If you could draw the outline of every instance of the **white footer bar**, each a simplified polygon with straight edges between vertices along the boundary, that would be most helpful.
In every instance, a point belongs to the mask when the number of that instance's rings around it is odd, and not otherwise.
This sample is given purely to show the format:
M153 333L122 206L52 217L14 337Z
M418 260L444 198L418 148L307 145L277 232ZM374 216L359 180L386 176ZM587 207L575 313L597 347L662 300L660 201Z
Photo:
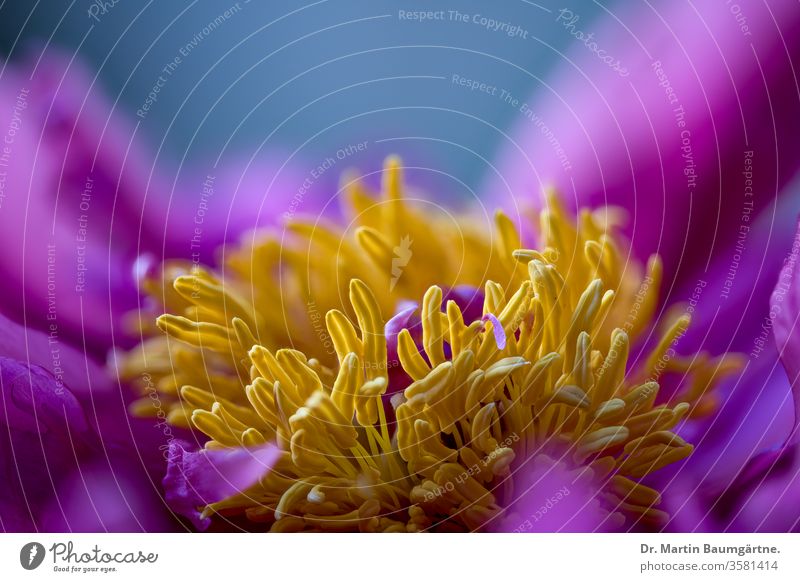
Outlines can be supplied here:
M154 580L243 582L257 576L262 580L337 581L358 582L459 580L572 580L582 576L602 579L613 576L615 580L800 580L800 536L789 534L667 534L657 535L623 534L419 534L81 534L0 534L0 572L2 580Z

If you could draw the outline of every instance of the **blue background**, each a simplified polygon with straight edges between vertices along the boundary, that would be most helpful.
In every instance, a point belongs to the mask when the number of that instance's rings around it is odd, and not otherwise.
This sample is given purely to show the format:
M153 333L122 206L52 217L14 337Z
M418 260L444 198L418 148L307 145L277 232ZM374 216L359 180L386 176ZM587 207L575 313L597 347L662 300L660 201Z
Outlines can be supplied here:
M588 24L605 10L598 2L581 1L532 3L523 0L438 2L343 1L293 2L240 1L235 11L208 35L202 29L237 3L225 1L162 2L106 1L106 11L90 0L33 2L5 2L0 9L0 35L5 56L41 50L43 42L57 44L87 63L100 85L139 127L161 166L171 167L176 162L221 159L273 151L314 166L347 145L368 139L367 151L348 160L365 172L374 171L385 153L401 152L407 164L432 168L431 181L453 191L475 187L518 113L499 98L501 89L525 100L538 90L574 40L554 21L558 9L568 7ZM178 55L181 60L142 119L136 117L163 70ZM489 30L471 21L478 14L525 30L527 39ZM445 20L418 22L399 19L399 11L444 10ZM466 89L451 82L454 74L498 87L494 95ZM468 15L468 23L450 19L449 9ZM197 36L202 37L185 57L179 52Z

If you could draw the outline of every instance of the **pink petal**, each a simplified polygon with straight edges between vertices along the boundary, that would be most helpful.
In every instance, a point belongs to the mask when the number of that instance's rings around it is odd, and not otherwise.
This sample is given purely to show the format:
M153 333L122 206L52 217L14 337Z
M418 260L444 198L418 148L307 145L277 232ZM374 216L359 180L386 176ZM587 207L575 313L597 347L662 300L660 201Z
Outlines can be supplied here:
M770 318L772 322L774 335L779 354L787 374L793 392L795 411L795 420L794 427L790 436L790 442L798 442L800 419L800 278L798 274L800 267L798 260L800 253L800 228L799 228L788 256L785 261L774 290L770 300Z

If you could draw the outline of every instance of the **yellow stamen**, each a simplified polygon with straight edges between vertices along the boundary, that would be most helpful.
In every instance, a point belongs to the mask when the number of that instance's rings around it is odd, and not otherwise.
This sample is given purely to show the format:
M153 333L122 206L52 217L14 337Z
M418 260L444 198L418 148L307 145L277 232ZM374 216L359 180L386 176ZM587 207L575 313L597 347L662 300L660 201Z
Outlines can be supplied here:
M504 512L514 497L514 475L529 458L567 465L596 487L609 523L666 518L657 508L661 495L637 480L690 454L693 447L671 431L686 415L708 413L714 405L713 388L722 376L738 371L742 361L734 355L677 355L676 346L690 324L688 314L668 313L666 330L640 366L629 369L629 351L654 324L663 265L653 256L645 269L631 265L611 227L616 221L614 211L582 211L574 221L551 192L539 216L539 249L521 249L521 235L510 218L498 211L490 234L474 215L435 217L404 200L400 160L388 160L380 201L355 179L347 179L345 202L354 230L298 220L289 225L288 243L282 248L270 234L256 236L229 256L222 276L175 261L165 266L163 279L147 281L145 287L164 304L156 325L167 337L152 337L129 355L121 370L127 379L148 378L142 392L156 391L172 422L193 426L210 437L208 448L247 446L273 441L284 451L276 466L246 493L203 508L204 514L240 512L257 521L271 522L273 531L405 531L480 529ZM398 362L389 361L384 325L403 299L420 302L421 331L403 329L397 336ZM443 286L467 285L484 290L483 320L468 321L456 300L443 304ZM687 378L672 397L656 404L661 376L675 372ZM403 238L413 241L413 257L404 256L401 277L394 252ZM147 394L131 408L137 414L151 411ZM412 380L400 387L391 368L399 366ZM502 348L494 332L506 336Z

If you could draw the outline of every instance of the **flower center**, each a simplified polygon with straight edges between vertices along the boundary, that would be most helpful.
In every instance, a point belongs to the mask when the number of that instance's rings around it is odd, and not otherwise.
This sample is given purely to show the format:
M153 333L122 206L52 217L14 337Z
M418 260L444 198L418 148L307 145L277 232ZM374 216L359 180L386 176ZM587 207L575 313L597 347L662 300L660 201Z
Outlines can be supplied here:
M639 521L664 521L659 492L639 482L649 474L689 455L693 447L672 431L682 419L714 410L713 387L721 377L740 368L739 356L677 355L674 347L691 322L689 316L672 309L664 321L655 322L662 263L654 256L643 271L621 253L612 210L582 211L574 221L550 195L547 208L538 213L538 250L523 248L520 232L503 212L496 213L494 233L481 232L474 217L438 220L403 199L398 161L388 160L381 204L356 181L347 186L347 197L356 228L352 234L298 220L288 227L296 238L286 248L267 235L239 248L225 266L225 278L179 263L166 264L162 276L145 282L167 313L156 320L164 335L154 336L127 357L122 373L132 380L146 370L172 423L196 428L210 438L205 447L234 447L276 442L284 453L274 468L248 491L205 508L206 514L241 513L278 531L325 530L400 531L489 529L518 510L516 506L532 462L567 468L565 473L592 483L607 527ZM420 300L420 334L404 328L388 351L385 324L403 299ZM437 283L483 287L483 317L466 319L456 300L445 301ZM135 413L153 413L152 400L146 396L132 407ZM663 376L678 377L669 394L659 394ZM400 366L410 380L401 385L389 369ZM630 349L644 344L643 355L631 362Z

